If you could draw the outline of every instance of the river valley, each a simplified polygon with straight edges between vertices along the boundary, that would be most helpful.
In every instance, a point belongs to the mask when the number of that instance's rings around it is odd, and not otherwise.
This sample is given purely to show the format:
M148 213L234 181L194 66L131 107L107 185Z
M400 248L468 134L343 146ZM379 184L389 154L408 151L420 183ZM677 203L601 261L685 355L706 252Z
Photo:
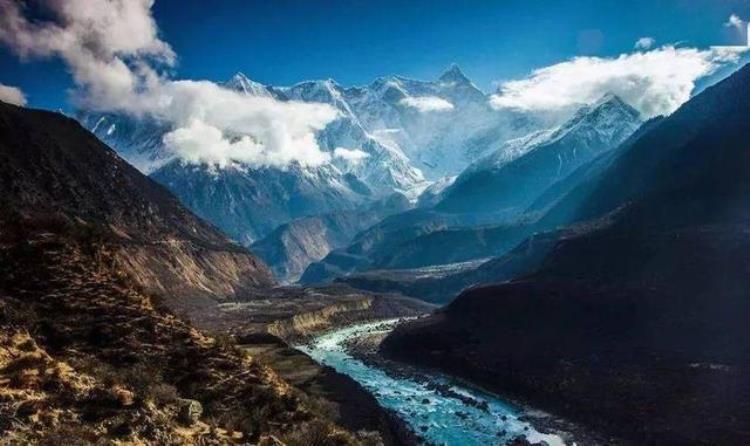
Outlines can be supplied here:
M419 376L390 373L376 364L366 363L354 357L347 347L348 343L359 338L386 333L391 330L399 323L398 318L386 321L363 323L336 330L319 336L298 348L319 363L329 366L357 381L376 397L382 406L395 412L403 420L428 444L445 445L501 445L523 437L532 444L546 444L552 446L573 444L567 434L542 433L534 427L528 412L493 395L474 389L443 376L421 371Z

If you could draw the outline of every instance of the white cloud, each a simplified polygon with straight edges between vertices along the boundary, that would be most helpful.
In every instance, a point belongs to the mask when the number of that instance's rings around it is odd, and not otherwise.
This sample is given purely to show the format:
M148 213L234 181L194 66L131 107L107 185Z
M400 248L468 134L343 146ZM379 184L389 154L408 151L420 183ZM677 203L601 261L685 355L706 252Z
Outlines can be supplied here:
M400 101L402 105L414 108L421 112L437 112L453 110L454 107L452 103L444 99L434 96L425 96L423 97L409 97L405 98Z
M357 164L371 155L365 152L360 149L351 149L340 147L334 148L333 157L341 159L352 164Z
M725 24L726 27L731 27L735 28L739 30L743 30L743 21L738 15L734 14L731 14L727 22Z
M221 87L210 81L174 80L164 73L174 64L176 57L170 46L159 38L157 25L152 15L153 0L48 0L42 3L52 19L48 21L30 20L22 3L12 0L0 0L0 42L11 48L22 58L59 57L65 62L77 86L74 99L79 105L93 110L121 112L138 116L147 115L158 119L174 129L164 137L165 146L176 155L190 162L201 162L224 166L237 162L258 166L284 167L294 162L314 166L330 162L331 155L320 150L314 134L338 117L337 111L328 105L278 101L271 98L253 97Z
M492 96L491 105L496 108L508 108L536 112L568 112L582 104L589 103L609 92L617 94L647 117L671 113L689 99L697 80L714 72L721 66L728 63L736 63L739 59L740 50L724 50L717 48L706 50L665 46L651 51L623 54L616 58L579 57L534 71L527 78L502 83L497 94Z
M225 167L235 162L258 166L265 166L284 167L295 161L305 164L319 165L329 161L330 155L317 149L313 134L305 135L299 139L279 148L275 148L267 144L261 144L253 136L241 135L231 138L226 136L224 131L198 119L193 119L191 122L165 135L164 142L167 148L180 155L182 159L194 163L205 163Z
M330 154L321 151L314 135L339 116L337 111L327 105L292 101L282 102L269 97L248 96L221 87L210 81L170 81L162 84L154 93L156 105L149 109L150 114L174 124L178 129L166 135L164 140L167 148L188 161L212 163L224 166L236 161L255 166L285 167L294 161L306 166L316 166L330 162Z
M0 0L0 41L14 50L23 58L45 57L59 57L66 63L77 85L81 88L78 99L108 108L119 106L138 90L144 80L156 75L151 65L158 64L172 65L176 58L169 45L158 38L158 30L151 14L152 0L50 0L39 2L54 19L50 21L30 20L25 14L24 3L13 0Z
M636 41L634 48L637 50L647 50L651 49L654 45L655 43L655 39L651 37L642 37Z
M25 96L19 88L11 86L0 84L0 101L19 106L25 106L27 101Z

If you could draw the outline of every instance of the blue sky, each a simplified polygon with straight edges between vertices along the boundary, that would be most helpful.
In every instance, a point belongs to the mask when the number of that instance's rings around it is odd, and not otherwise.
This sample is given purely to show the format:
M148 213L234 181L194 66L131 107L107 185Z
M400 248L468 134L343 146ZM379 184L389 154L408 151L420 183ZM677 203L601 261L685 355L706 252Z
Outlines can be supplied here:
M224 80L238 70L263 83L284 85L315 78L333 78L346 85L367 83L380 75L399 74L416 78L433 78L454 61L484 90L494 90L495 82L523 77L532 70L582 55L611 56L630 51L638 37L652 36L658 45L677 42L696 47L740 43L743 38L736 29L723 26L730 14L750 18L750 0L690 0L468 1L359 1L218 1L214 2L196 1L157 0L153 12L162 39L171 45L179 59L173 70L175 78ZM66 91L73 86L65 66L57 59L21 62L6 47L0 50L0 83L21 87L31 105L48 108L68 108Z

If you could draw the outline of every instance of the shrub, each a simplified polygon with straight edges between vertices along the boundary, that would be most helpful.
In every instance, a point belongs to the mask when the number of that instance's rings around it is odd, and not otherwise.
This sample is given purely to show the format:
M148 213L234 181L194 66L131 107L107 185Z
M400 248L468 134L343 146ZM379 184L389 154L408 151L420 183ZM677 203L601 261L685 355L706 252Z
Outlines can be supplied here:
M292 432L284 436L282 440L287 446L340 446L344 445L355 444L355 440L344 433L335 432L330 425L321 421L315 421L303 424Z

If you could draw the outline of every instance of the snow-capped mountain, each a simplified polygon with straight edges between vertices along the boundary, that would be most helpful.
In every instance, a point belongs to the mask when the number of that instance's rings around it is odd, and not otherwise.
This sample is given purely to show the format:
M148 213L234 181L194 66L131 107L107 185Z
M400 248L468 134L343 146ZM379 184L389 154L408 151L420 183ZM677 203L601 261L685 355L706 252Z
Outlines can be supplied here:
M357 116L369 135L382 144L394 148L402 153L431 181L458 174L470 163L489 151L497 148L507 139L525 134L539 126L533 119L510 111L496 111L489 106L488 97L472 83L454 64L435 81L421 81L398 76L383 77L378 79L366 87L347 90L346 98L350 108Z
M615 148L638 129L642 123L638 112L615 95L608 94L595 103L582 107L565 123L554 129L535 132L525 137L508 141L501 148L467 168L443 194L443 198L436 208L448 212L518 212L528 206L546 188L569 175L574 170L604 151Z
M81 124L110 146L116 149L119 155L143 173L147 175L170 161L174 156L164 148L162 138L170 129L154 120L134 118L116 114L108 114L81 112L76 115Z
M185 163L179 160L174 160L151 174L152 178L174 192L180 200L198 215L212 222L232 238L247 246L269 234L277 227L296 218L339 211L351 211L370 202L372 198L369 189L351 174L343 174L333 166L322 166L313 170L294 165L285 170L272 168L251 169L235 166L222 169Z
M551 186L576 174L578 168L602 154L615 149L640 127L641 119L637 111L615 96L607 95L595 103L580 108L574 116L561 126L545 131L538 131L505 144L497 151L478 161L452 182L448 179L432 184L420 197L421 210L393 216L357 235L349 246L333 251L321 261L311 265L301 278L306 282L324 281L351 273L375 269L420 267L448 262L459 262L501 254L522 240L525 232L526 209Z
M272 168L253 168L240 164L222 168L206 165L191 164L178 159L164 148L161 137L170 130L149 120L140 120L124 116L83 114L79 118L82 123L94 131L98 137L116 149L129 162L169 189L196 214L211 222L237 241L248 246L267 235L277 227L296 218L323 213L357 209L375 199L373 191L354 174L343 172L335 165L324 165L316 167L304 167L294 164L284 169ZM256 89L249 89L250 94L263 94Z
M252 80L242 73L238 73L222 84L226 88L254 96L328 104L339 111L340 117L317 135L322 149L332 152L338 148L363 151L366 157L353 162L342 157L334 157L335 165L344 173L353 173L375 191L385 195L398 191L414 197L432 181L459 174L465 167L485 154L498 149L506 140L522 136L540 128L541 123L527 115L505 110L494 110L489 104L489 97L472 83L455 64L434 81L421 81L398 76L382 77L363 87L344 87L329 79L302 82L290 87L267 86ZM98 136L115 147L127 160L147 174L171 161L171 155L164 150L160 139L169 129L154 121L109 114L81 112L78 118Z
M398 76L382 77L363 87L344 87L331 80L305 81L289 87L263 85L238 72L221 86L249 95L272 98L282 101L302 101L328 104L338 111L339 117L317 134L319 147L333 155L331 164L317 167L254 168L240 163L224 169L186 164L165 148L161 138L172 129L156 121L114 114L80 113L79 120L100 138L118 150L125 159L172 190L195 212L215 224L234 238L248 245L266 236L277 227L294 219L312 215L365 208L374 201L398 192L415 201L421 192L433 183L438 183L429 190L435 191L447 184L445 178L457 175L467 166L485 154L500 149L505 141L539 129L539 123L527 116L507 111L497 111L489 106L489 97L479 89L454 64L435 81L421 81ZM337 152L358 153L357 157L336 156Z
M239 72L222 85L227 88L241 92L251 96L266 97L275 97L276 95L268 88L264 85L250 79L243 73Z
M339 111L340 117L317 135L320 146L332 152L339 148L363 151L367 156L356 162L334 157L334 164L344 172L354 174L374 190L382 195L396 191L408 193L426 183L421 171L413 165L398 146L381 142L369 133L346 98L352 94L332 80L302 82L291 87L279 89L287 100L324 103L332 106Z

